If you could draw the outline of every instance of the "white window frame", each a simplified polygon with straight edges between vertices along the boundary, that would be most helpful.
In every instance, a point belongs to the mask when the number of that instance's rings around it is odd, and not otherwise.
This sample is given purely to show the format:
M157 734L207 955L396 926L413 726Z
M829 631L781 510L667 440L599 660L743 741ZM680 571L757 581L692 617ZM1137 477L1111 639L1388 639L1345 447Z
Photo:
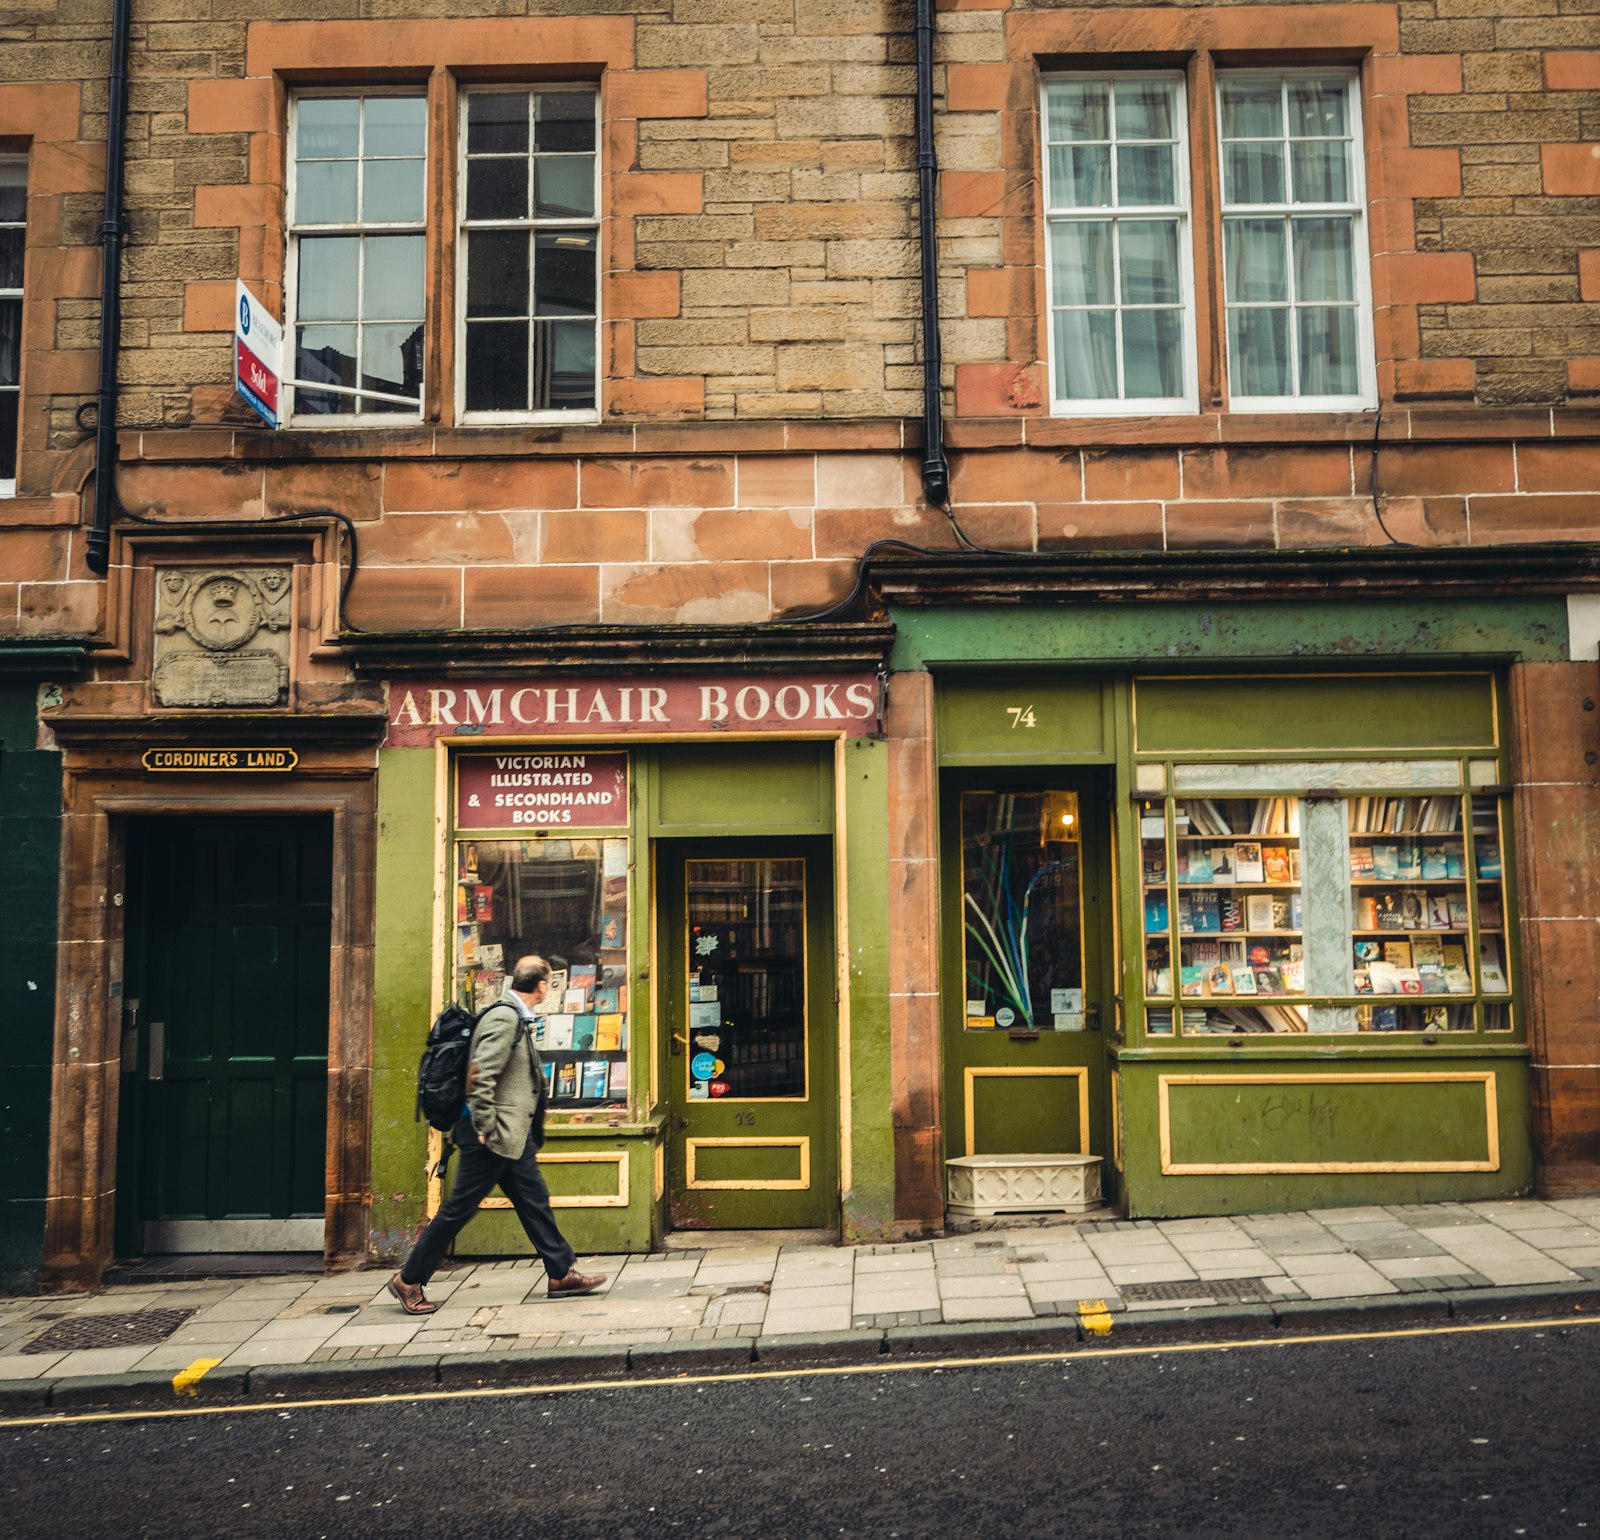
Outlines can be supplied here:
M1217 137L1216 187L1221 226L1215 278L1215 302L1222 338L1223 368L1229 368L1229 305L1226 289L1226 222L1232 217L1290 218L1322 215L1352 220L1353 308L1356 316L1358 392L1336 396L1251 396L1234 394L1229 381L1229 410L1244 413L1298 413L1375 410L1377 405L1375 350L1371 288L1370 222L1368 218L1361 114L1362 106L1358 72L1353 68L1327 66L1298 68L1235 68L1217 69L1213 103ZM1224 82L1241 79L1287 81L1307 78L1344 79L1350 152L1350 200L1340 203L1228 204L1225 199L1222 93ZM1293 332L1295 313L1292 245L1287 250L1292 378L1299 380L1299 351ZM1284 119L1285 145L1289 144L1287 114ZM1285 177L1290 175L1289 156L1285 155Z
M26 197L28 166L28 156L19 154L0 155L0 165L21 167L23 177L24 199L24 217L19 221L5 221L0 228L22 230L24 246L24 281L26 274ZM19 320L18 349L18 379L15 385L0 385L0 391L15 395L17 399L17 415L16 442L13 448L18 463L21 455L21 413L22 325ZM24 286L0 288L0 301L16 300L25 322ZM17 477L0 477L0 497L15 497L17 488Z
M592 84L568 82L490 82L460 91L457 109L457 206L455 212L456 327L455 332L455 421L466 426L554 422L580 423L599 422L604 374L601 301L605 270L601 194L601 162L604 141L598 89ZM467 372L468 232L475 230L522 230L532 240L538 231L562 229L594 230L596 254L594 340L595 355L594 406L590 408L468 411L466 404ZM532 94L559 92L588 95L595 113L594 186L594 216L590 219L530 218L518 220L467 220L467 112L472 95L521 93ZM530 140L530 165L534 154Z
M1193 269L1193 210L1188 122L1187 84L1181 69L1058 71L1042 78L1039 99L1040 144L1045 222L1045 308L1046 355L1052 415L1060 417L1191 415L1198 413L1196 325L1196 293ZM1182 393L1171 398L1078 398L1057 396L1056 341L1054 290L1054 229L1058 224L1088 222L1122 223L1176 218L1178 228ZM1091 208L1057 208L1052 204L1050 182L1049 93L1052 85L1074 80L1116 82L1165 81L1176 85L1174 155L1176 204L1155 206L1119 205ZM1121 379L1121 315L1124 309L1119 293L1116 308L1118 316L1118 372Z
M403 97L423 101L427 123L428 96L424 89L372 88L356 85L324 89L296 91L290 101L286 155L286 207L291 216L286 225L285 311L283 356L285 405L283 420L292 427L337 430L374 427L411 427L423 420L426 409L427 374L425 369L415 415L408 412L332 414L299 412L294 377L297 346L296 342L299 244L301 236L413 234L423 237L426 269L428 235L430 134L425 127L422 167L424 198L421 221L400 223L360 222L326 225L301 225L297 220L298 115L300 102L306 99ZM429 297L425 277L423 295L424 358L427 351ZM307 392L324 388L306 383ZM358 392L370 396L377 392Z

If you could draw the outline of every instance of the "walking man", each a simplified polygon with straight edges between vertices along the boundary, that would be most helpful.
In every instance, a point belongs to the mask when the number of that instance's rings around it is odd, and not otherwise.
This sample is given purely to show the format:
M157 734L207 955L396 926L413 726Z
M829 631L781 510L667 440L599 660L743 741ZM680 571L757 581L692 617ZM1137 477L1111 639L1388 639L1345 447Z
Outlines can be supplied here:
M548 1275L548 1296L555 1298L590 1294L605 1282L606 1274L585 1275L576 1270L574 1252L557 1227L536 1153L543 1141L547 1087L533 1039L535 1009L546 996L551 968L543 958L532 955L519 959L501 1000L485 1012L474 1029L467 1080L467 1109L451 1134L461 1155L451 1192L387 1287L409 1315L427 1315L439 1308L423 1291L452 1241L497 1184L507 1196Z

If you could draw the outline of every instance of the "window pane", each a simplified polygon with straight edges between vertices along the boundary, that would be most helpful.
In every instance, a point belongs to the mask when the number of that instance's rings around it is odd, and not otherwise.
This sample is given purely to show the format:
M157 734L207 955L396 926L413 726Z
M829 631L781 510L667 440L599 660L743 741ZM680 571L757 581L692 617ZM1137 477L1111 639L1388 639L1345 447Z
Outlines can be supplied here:
M1224 150L1224 201L1233 204L1284 203L1286 194L1282 145L1273 143L1228 144Z
M1121 298L1123 304L1178 304L1182 300L1177 225L1175 221L1127 221L1120 224Z
M595 211L594 160L591 156L562 156L539 159L537 165L535 218L575 218L592 217Z
M24 232L21 228L0 229L0 289L21 289L23 274Z
M1230 303L1266 303L1286 301L1288 297L1284 223L1281 219L1229 219L1224 221L1225 270L1226 297Z
M1124 394L1131 399L1174 399L1183 393L1182 362L1182 312L1175 309L1126 311L1123 320Z
M0 386L17 386L20 378L20 367L21 299L0 300Z
M0 480L14 481L16 477L19 397L16 391L7 390L0 393Z
M1291 79L1287 83L1290 135L1296 137L1343 136L1348 134L1347 116L1348 84L1344 79Z
M422 156L425 152L426 106L423 97L393 97L373 96L365 100L365 134L362 151L365 157Z
M364 264L363 319L392 319L419 320L423 312L425 241L419 236L370 237L365 241Z
M1112 273L1111 224L1106 221L1075 221L1055 226L1053 230L1052 297L1055 305L1108 305L1115 301Z
M1176 137L1175 85L1169 81L1117 82L1115 87L1116 131L1119 140L1168 140Z
M542 152L580 152L593 153L596 147L595 122L595 98L587 92L557 92L537 95L536 100L536 149Z
M1115 312L1107 311L1059 311L1053 319L1055 328L1057 395L1072 400L1114 400L1118 398Z
M495 316L527 316L529 301L529 240L524 230L505 231L473 231L468 235L467 315L472 318Z
M1225 79L1220 84L1222 131L1224 138L1277 138L1283 136L1280 83L1276 80L1255 80Z
M373 223L422 223L424 207L424 162L420 160L369 161L364 164L363 220Z
M535 409L592 409L595 403L595 331L593 321L535 322L533 342L533 405Z
M1105 140L1110 137L1109 93L1106 83L1095 81L1069 81L1052 84L1048 91L1048 138L1051 142Z
M389 394L420 398L422 378L423 329L419 323L362 327L362 387ZM391 403L362 400L362 411L416 410Z
M535 313L539 315L592 315L596 313L595 238L591 233L542 233L536 237L535 295Z
M297 104L297 130L296 153L298 157L354 157L358 154L360 102L357 98L304 97Z
M1298 218L1291 221L1295 260L1295 291L1299 301L1349 301L1354 298L1353 227L1349 218Z
M353 387L356 383L356 328L352 326L302 326L298 328L295 368L296 379ZM322 393L301 387L296 392L295 409L298 414L352 414L357 410L356 397Z
M299 259L296 315L301 321L349 320L357 318L359 238L354 236L302 238L298 246Z
M1176 182L1172 147L1164 146L1119 146L1117 153L1117 200L1120 205L1170 205L1176 201Z
M529 161L520 159L469 160L467 167L467 219L472 220L522 220L528 217Z
M1085 147L1052 147L1050 151L1051 202L1054 207L1108 207L1111 203L1111 149L1106 146Z
M1301 202L1349 202L1351 194L1347 145L1342 140L1293 143L1290 149L1294 200Z
M0 221L24 221L26 214L26 168L23 163L16 161L0 163Z
M1301 394L1313 396L1351 396L1357 392L1357 335L1355 310L1349 307L1335 308L1309 307L1298 311Z
M296 197L295 222L304 225L354 223L357 218L357 162L353 161L302 162L296 166Z
M520 411L528 409L528 322L470 323L466 330L466 407L468 411Z
M500 94L474 93L467 98L467 150L470 155L490 153L525 154L529 146L529 99L524 92Z
M1292 394L1288 349L1288 310L1284 308L1233 310L1228 314L1230 386L1233 396L1281 397Z

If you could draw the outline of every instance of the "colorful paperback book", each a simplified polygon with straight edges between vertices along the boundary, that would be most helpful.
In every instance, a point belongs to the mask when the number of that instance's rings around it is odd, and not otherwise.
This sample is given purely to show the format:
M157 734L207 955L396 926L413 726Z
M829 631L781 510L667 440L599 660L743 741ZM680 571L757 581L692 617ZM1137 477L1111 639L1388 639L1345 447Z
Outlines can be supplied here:
M1424 991L1420 973L1414 969L1401 969L1396 971L1400 993L1410 995L1420 994Z
M1358 967L1353 971L1352 980L1354 994L1372 994L1373 986L1368 968Z
M1239 995L1254 995L1258 992L1255 972L1250 966L1243 964L1233 966L1232 970L1235 992Z
M1501 959L1500 944L1497 937L1487 936L1480 939L1479 974L1483 990L1487 993L1507 993L1508 986Z
M617 1051L621 1049L624 1018L620 1013L608 1013L595 1017L594 1048L598 1051Z
M1243 928L1243 906L1239 895L1225 892L1219 895L1219 909L1221 930L1225 932L1238 931Z
M1377 898L1369 894L1360 896L1356 904L1356 928L1362 930L1374 930L1378 928Z
M1444 930L1452 928L1449 895L1442 892L1435 892L1428 895L1426 909L1425 922L1430 930Z
M1145 896L1145 930L1153 932L1168 930L1168 904L1166 892L1162 890L1149 890Z
M1274 966L1255 968L1256 992L1261 995L1281 995L1284 991L1284 983L1280 969Z
M596 1018L592 1015L578 1015L573 1021L572 1048L579 1051L589 1051L598 1046L596 1042Z
M1236 881L1240 883L1260 882L1264 880L1264 871L1262 849L1260 845L1254 842L1235 844L1235 871Z
M1287 847L1277 846L1265 846L1262 852L1263 867L1266 881L1274 883L1287 883L1290 878L1288 851Z
M1408 843L1396 846L1396 857L1399 878L1403 880L1417 879L1422 876L1422 864L1419 846Z
M1424 844L1421 848L1421 858L1420 875L1424 880L1443 879L1448 876L1448 866L1445 846L1441 844Z
M1269 931L1275 928L1274 923L1273 898L1268 894L1252 894L1247 896L1245 903L1246 929L1251 932Z
M1217 884L1232 884L1235 880L1235 848L1231 845L1217 845L1208 848L1208 854L1212 873L1211 880Z
M590 1100L604 1099L607 1095L609 1072L610 1067L608 1061L601 1059L592 1059L582 1063L579 1095L581 1099Z
M614 1099L626 1099L629 1087L629 1065L626 1059L610 1060L608 1095Z
M601 919L600 942L601 948L622 948L626 943L626 916L618 912L604 914Z
M1379 844L1372 847L1373 870L1372 875L1375 880L1384 881L1392 881L1397 879L1399 875L1398 851L1396 846L1391 844Z
M492 923L494 916L494 886L480 884L473 887L473 918L479 923Z
M1180 991L1183 997L1198 997L1204 994L1206 971L1203 966L1185 964L1180 969Z
M1392 995L1400 993L1398 971L1393 964L1380 960L1375 960L1369 964L1367 969L1370 979L1373 993L1380 995Z
M1365 939L1354 942L1354 957L1357 964L1364 965L1382 957L1382 943L1375 940Z
M588 989L570 984L564 993L562 1009L566 1012L572 1014L581 1014L589 1010L588 995Z
M1219 962L1210 967L1207 974L1210 991L1213 995L1230 995L1234 993L1232 974L1230 968L1225 964Z
M1411 960L1418 969L1433 968L1442 970L1445 965L1445 944L1442 939L1436 936L1415 936L1410 943ZM1399 943L1388 943L1393 946Z
M620 1009L618 988L610 987L602 987L595 990L592 999L592 1009L598 1014L614 1014Z
M576 1060L567 1059L558 1065L554 1095L556 1099L575 1099L578 1094L578 1064Z
M1501 856L1498 844L1490 841L1476 843L1477 866L1479 878L1499 878L1502 874Z
M1383 960L1398 968L1410 968L1413 964L1413 952L1411 943L1406 940L1395 940L1383 942Z
M1221 928L1219 895L1213 890L1202 889L1193 893L1194 931L1206 933L1220 932Z
M1390 1032L1399 1030L1399 1021L1398 1006L1374 1006L1372 1009L1370 1030L1380 1032Z
M1375 872L1371 846L1364 844L1351 845L1351 865L1352 877L1358 880L1371 878Z
M1470 912L1467 897L1463 894L1452 894L1447 896L1447 908L1448 928L1455 930L1467 930L1470 925Z
M1304 993L1304 964L1301 958L1286 958L1280 963L1279 967L1285 991L1291 993Z
M546 1016L544 1020L544 1046L551 1050L569 1050L573 1047L574 1019L571 1014L559 1013Z

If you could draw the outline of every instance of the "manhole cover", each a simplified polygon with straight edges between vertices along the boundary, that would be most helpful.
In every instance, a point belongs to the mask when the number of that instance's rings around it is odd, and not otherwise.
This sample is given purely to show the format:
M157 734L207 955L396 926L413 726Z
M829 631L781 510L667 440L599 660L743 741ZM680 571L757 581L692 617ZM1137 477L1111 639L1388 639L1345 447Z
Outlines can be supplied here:
M1118 1286L1118 1292L1125 1302L1212 1300L1222 1303L1239 1303L1264 1300L1268 1294L1261 1280L1253 1278L1210 1280L1188 1280L1144 1283L1126 1283Z
M124 1314L71 1316L58 1320L41 1335L20 1350L25 1354L154 1345L164 1341L196 1312L190 1309L156 1309Z

